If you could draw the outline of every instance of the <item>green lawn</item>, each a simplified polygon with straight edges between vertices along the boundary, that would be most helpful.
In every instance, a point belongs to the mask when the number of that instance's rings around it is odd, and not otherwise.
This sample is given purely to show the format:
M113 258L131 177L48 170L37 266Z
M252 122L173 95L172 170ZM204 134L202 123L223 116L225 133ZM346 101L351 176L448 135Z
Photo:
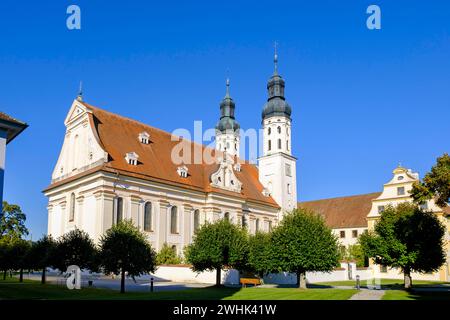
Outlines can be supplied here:
M36 281L28 280L23 283L18 283L17 279L0 280L0 299L42 299L57 300L78 299L89 300L124 299L155 300L266 300L346 300L356 293L356 290L329 289L312 289L302 290L294 288L217 288L212 287L166 292L128 292L124 294L112 290L91 288L84 288L80 290L69 290L65 287L53 285L42 285Z
M386 290L382 300L450 300L450 292L424 292L416 291L408 292L404 290Z

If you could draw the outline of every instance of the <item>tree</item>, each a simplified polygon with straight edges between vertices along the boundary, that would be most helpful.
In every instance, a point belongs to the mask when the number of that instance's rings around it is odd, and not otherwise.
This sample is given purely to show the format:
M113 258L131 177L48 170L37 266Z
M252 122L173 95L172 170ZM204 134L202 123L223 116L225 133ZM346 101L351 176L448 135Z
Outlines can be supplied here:
M148 273L154 272L155 268L156 254L147 240L145 235L137 228L133 224L130 220L123 220L106 231L105 235L101 237L100 244L100 254L99 261L105 273L121 274L121 293L125 293L125 273L133 277Z
M376 224L373 232L361 234L360 241L364 251L369 257L373 258L375 263L401 269L404 274L404 285L405 289L410 289L412 285L411 272L413 271L421 273L436 272L445 261L444 242L445 227L433 213L421 210L417 205L405 202L395 207L389 205L381 214L380 220Z
M9 204L5 201L3 203L3 209L0 218L0 236L6 238L11 241L22 238L23 235L28 235L28 230L25 225L26 215L22 211L19 205Z
M247 239L247 234L246 230L232 223L225 218L214 223L206 223L198 230L194 236L193 243L186 247L185 253L187 261L192 264L192 269L197 272L201 272L207 270L211 271L216 270L216 286L221 286L221 270L224 268L245 268L246 264L246 258L248 250Z
M96 261L97 250L93 241L86 232L78 229L75 229L61 236L56 243L52 255L52 267L58 269L62 272L65 272L70 265L76 265L83 269L88 269L94 272L97 268Z
M256 273L261 279L265 275L270 272L274 270L270 247L271 245L271 233L258 232L254 235L250 235L249 238L248 266L248 270Z
M430 172L425 175L422 182L415 182L411 191L411 195L416 203L421 204L428 200L435 198L435 203L442 208L447 206L450 201L450 157L446 152L442 156L437 158L436 164L432 167Z
M277 269L280 272L284 271L296 273L297 277L297 282L300 288L306 289L306 272L330 272L338 265L340 254L337 238L326 225L322 217L313 212L302 208L293 210L291 213L285 215L279 226L273 231L272 238L271 255Z
M23 270L28 267L28 262L27 257L31 248L31 242L23 239L17 239L11 244L10 249L10 269L15 270L19 270L19 282L23 282Z
M351 260L356 262L356 266L359 267L364 267L368 265L368 257L366 256L362 247L360 244L356 244L352 245L348 245L350 246L346 249L347 252L346 256L347 260Z
M11 257L10 254L11 250L10 249L10 242L6 241L6 237L4 238L0 238L0 271L3 271L3 281L4 279L5 281L7 272L10 268Z
M53 251L54 253L55 242L51 235L46 235L36 242L32 244L26 259L30 263L30 267L34 269L42 269L41 283L44 284L46 283L46 271L47 267L51 266L53 257L52 256Z
M156 259L156 263L157 265L168 264L180 264L183 260L177 255L176 251L172 248L166 243L164 243L161 249L157 254Z

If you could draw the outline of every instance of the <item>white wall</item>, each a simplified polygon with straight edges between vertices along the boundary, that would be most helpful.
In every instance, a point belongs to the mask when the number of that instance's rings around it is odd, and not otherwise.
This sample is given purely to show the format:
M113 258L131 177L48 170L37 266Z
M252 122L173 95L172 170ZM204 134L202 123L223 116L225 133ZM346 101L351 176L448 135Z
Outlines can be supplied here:
M197 273L193 271L188 267L184 266L159 266L153 276L159 278L175 282L200 283L205 283L216 284L216 271L206 271L201 273ZM227 284L234 285L239 284L239 272L233 269L231 270L222 270L221 276L223 284Z

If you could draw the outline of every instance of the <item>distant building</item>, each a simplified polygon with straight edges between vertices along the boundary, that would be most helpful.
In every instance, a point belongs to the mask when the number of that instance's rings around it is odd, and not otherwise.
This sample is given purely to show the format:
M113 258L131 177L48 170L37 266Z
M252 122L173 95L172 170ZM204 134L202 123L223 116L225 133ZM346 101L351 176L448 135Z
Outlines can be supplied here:
M9 143L18 135L28 126L27 124L11 117L3 112L0 112L0 189L0 209L2 209L3 195L4 177L6 154L6 145Z
M413 183L419 180L419 175L411 170L399 166L393 170L393 178L383 186L382 192L343 197L302 202L297 203L299 207L307 208L315 211L324 217L327 224L333 231L340 241L341 245L348 247L357 243L359 235L366 230L373 230L376 222L380 217L380 213L389 205L396 205L402 202L411 202L412 200L410 193ZM426 210L433 211L447 228L446 239L447 262L439 271L433 274L423 275L413 275L414 279L421 278L433 280L449 281L450 277L450 248L449 244L450 236L450 207L441 208L434 203L434 200L428 200L422 207ZM399 276L399 271L395 269L389 269L384 266L371 265L382 277L389 278L395 278Z

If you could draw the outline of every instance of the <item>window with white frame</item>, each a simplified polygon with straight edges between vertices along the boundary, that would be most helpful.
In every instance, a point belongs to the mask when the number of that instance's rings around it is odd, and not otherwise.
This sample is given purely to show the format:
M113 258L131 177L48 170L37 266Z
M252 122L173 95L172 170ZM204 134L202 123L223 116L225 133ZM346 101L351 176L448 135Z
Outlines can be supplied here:
M172 206L171 208L170 219L170 230L172 234L177 234L178 232L178 210L176 206Z
M291 177L292 175L291 165L286 163L285 166L285 172L286 176L287 176Z
M153 231L152 224L152 206L151 202L146 202L144 206L144 231L149 232Z
M194 231L197 231L199 229L200 225L200 212L197 208L194 212Z
M138 137L139 141L143 144L149 144L149 140L150 136L147 132L141 132Z
M73 222L74 221L75 213L75 205L76 207L75 199L75 195L73 192L70 197L70 207L69 218L69 222Z
M405 187L398 187L397 190L397 195L405 195Z
M123 198L121 197L117 197L114 199L113 206L113 220L116 224L123 220Z
M188 168L185 166L181 166L177 168L177 172L179 176L183 178L187 178L188 176Z
M138 154L134 152L131 152L126 154L125 159L126 160L128 164L137 166L136 165L138 164L138 158L139 158Z

